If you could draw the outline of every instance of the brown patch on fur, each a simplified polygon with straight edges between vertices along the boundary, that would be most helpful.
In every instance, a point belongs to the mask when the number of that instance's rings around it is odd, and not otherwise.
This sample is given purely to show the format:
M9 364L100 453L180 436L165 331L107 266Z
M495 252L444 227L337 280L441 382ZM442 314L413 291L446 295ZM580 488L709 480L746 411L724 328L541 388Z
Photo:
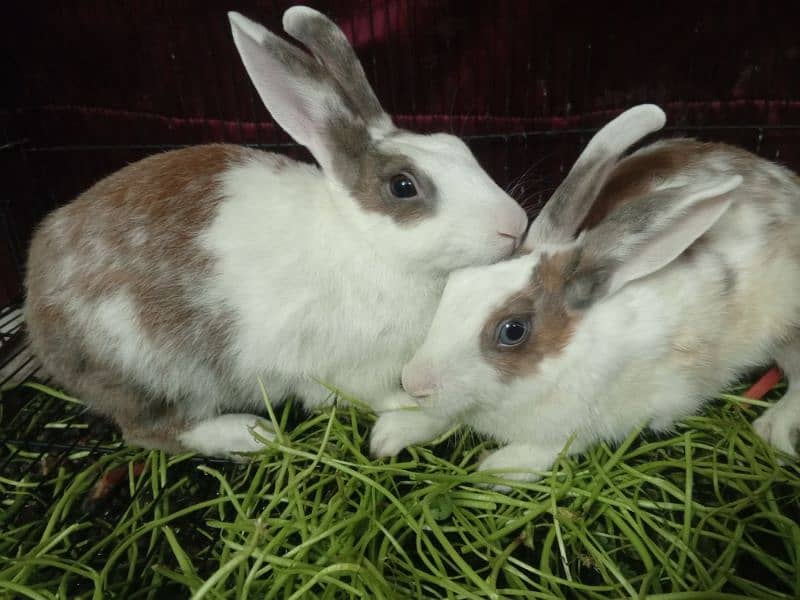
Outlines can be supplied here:
M646 148L620 161L604 185L590 211L581 224L580 230L593 228L619 206L647 194L659 181L676 175L684 171L693 163L703 159L703 155L713 150L715 145L688 139L679 139Z
M537 282L540 289L552 294L554 294L562 292L566 282L576 267L578 257L578 253L574 251L568 252L560 252L552 255L544 256L537 265L531 282Z
M183 149L152 156L122 169L96 184L77 199L48 216L36 232L31 244L26 282L27 294L25 316L33 349L49 373L98 412L114 419L122 428L126 439L155 440L149 445L173 450L175 442L168 442L183 425L181 398L152 398L132 380L130 375L109 364L104 356L93 356L85 341L83 328L73 323L64 302L66 297L90 305L123 290L134 305L138 324L155 345L200 362L224 379L226 354L233 321L225 306L205 306L196 301L213 264L198 242L198 236L210 224L223 197L220 176L232 164L265 154L236 146L210 145ZM75 273L59 284L57 273L69 255ZM284 164L277 160L273 168L280 169Z
M327 132L330 142L330 150L333 157L333 170L355 199L364 210L387 215L400 225L411 225L434 213L436 204L436 188L431 179L415 165L412 159L400 154L388 154L377 149L363 123L352 122L344 117L330 121ZM401 173L409 173L415 178L419 187L419 196L407 199L393 197L389 189L389 183L392 177Z
M327 124L326 132L330 143L329 150L333 158L333 169L345 185L351 188L356 185L360 173L358 168L360 159L369 149L372 142L367 129L363 122L356 122L343 114L330 120Z
M170 453L179 453L191 450L180 443L179 438L180 434L186 431L189 424L172 405L160 404L164 410L157 411L142 415L144 419L126 423L119 422L126 443L132 445L150 449L160 449Z
M490 315L481 334L481 353L497 370L505 382L535 373L544 358L562 352L571 337L579 316L567 310L564 300L565 285L575 267L578 258L575 252L569 251L542 257L534 269L528 286L508 299ZM502 322L513 317L529 320L531 329L527 340L518 346L511 348L498 347L497 328Z
M92 297L98 298L126 288L138 306L140 323L147 333L157 344L189 342L214 362L224 349L226 338L218 324L221 315L208 314L193 303L195 288L211 268L211 260L198 244L198 236L210 223L222 198L220 175L233 164L253 155L253 151L229 145L208 145L183 149L150 157L117 172L99 183L70 206L76 216L71 236L86 236L89 215L103 222L91 224L92 234L109 248L109 255L100 268L84 274L80 285ZM121 256L128 257L119 269L111 265ZM202 328L203 334L192 333Z
M399 225L412 225L435 213L437 189L432 180L414 164L413 160L406 156L395 154L384 154L374 148L362 155L359 166L359 176L351 193L365 210L385 214L394 220ZM413 198L396 198L391 192L389 187L391 178L401 173L407 173L413 176L417 184L418 196Z

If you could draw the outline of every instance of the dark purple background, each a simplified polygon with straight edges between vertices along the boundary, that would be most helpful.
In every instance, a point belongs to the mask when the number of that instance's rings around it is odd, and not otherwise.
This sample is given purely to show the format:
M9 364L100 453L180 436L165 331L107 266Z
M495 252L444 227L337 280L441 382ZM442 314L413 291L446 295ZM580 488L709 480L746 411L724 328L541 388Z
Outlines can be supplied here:
M795 2L762 1L718 2L591 2L358 0L308 3L334 17L352 41L379 96L398 124L420 131L445 130L463 134L487 170L503 185L530 171L519 193L534 213L595 128L625 107L644 101L657 102L668 110L670 134L733 142L800 170L800 23ZM279 31L281 13L292 2L272 1L149 0L72 2L28 0L4 6L0 53L0 146L3 191L0 197L0 307L20 293L20 269L31 228L48 209L68 200L103 176L133 160L171 146L216 141L258 144L289 143L259 102L232 45L225 11L235 9Z

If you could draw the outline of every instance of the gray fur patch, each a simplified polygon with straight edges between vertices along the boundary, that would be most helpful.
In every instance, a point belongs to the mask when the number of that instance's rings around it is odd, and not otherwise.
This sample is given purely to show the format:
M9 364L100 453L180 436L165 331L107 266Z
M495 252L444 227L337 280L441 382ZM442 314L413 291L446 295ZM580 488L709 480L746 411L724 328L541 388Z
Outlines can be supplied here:
M596 257L599 261L604 257L611 259L623 259L637 248L643 234L662 230L675 220L681 217L681 213L669 214L676 192L672 190L662 190L645 197L630 200L618 207L595 228L587 233L584 246L587 254Z
M593 304L607 293L612 271L606 267L602 266L593 269L577 273L568 280L565 286L564 295L564 299L566 306L572 310L584 310Z
M726 262L722 260L723 270L723 293L727 295L731 293L736 287L738 280L738 273Z
M358 113L367 123L371 123L383 117L385 114L367 79L362 66L343 32L331 21L319 13L293 22L289 33L307 46L327 70L329 74L338 84Z
M272 34L271 34L264 40L263 45L276 60L286 66L288 72L297 77L321 81L327 78L327 74L324 68L316 62L305 52L282 39Z
M334 118L327 123L327 137L329 141L329 150L333 158L333 170L342 182L351 190L355 187L359 179L361 158L369 149L372 144L369 134L364 124L354 121L342 115Z
M386 214L398 224L409 226L436 213L438 192L432 179L416 165L410 157L398 154L386 154L372 146L360 157L351 192L363 208L368 211ZM418 189L418 196L413 198L396 198L390 191L389 184L392 177L402 173L407 173L415 178Z
M738 275L734 268L728 263L722 253L708 249L708 253L712 254L718 265L722 276L720 282L722 286L721 294L726 295L731 294L737 285L738 279ZM698 246L702 252L703 245L696 244L689 250L691 250Z
M332 167L336 175L360 205L367 211L386 214L399 224L408 225L434 214L437 203L437 189L431 178L418 167L410 157L398 154L391 154L380 151L370 137L364 125L351 121L344 116L330 122L327 131L333 163ZM409 173L417 181L419 195L414 198L403 199L394 197L389 190L389 183L392 177L401 173Z
M581 203L590 204L594 198L585 198L581 192L587 182L587 178L591 177L596 169L590 168L575 168L561 184L547 204L548 215L553 225L560 229L566 228L573 223L577 227L579 223L572 222L571 216L575 211L576 204Z
M615 163L617 156L613 156L603 160L599 160L572 170L547 202L542 212L551 228L547 233L546 237L565 241L573 238L593 205Z

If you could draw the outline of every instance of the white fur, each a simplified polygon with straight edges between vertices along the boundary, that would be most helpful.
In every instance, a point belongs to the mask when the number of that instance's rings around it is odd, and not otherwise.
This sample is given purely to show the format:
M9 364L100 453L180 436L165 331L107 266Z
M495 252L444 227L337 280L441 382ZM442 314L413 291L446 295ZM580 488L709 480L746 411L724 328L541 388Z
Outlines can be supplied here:
M477 194L475 200L445 198L439 215L409 229L400 228L383 215L365 213L310 165L293 164L277 172L261 163L259 156L229 171L224 178L227 200L202 238L203 246L217 258L214 276L207 291L211 302L224 302L236 314L235 375L254 394L243 405L258 404L255 374L262 376L271 397L277 400L290 392L301 393L311 407L324 403L331 394L314 379L336 386L380 411L412 403L396 401L402 365L420 345L439 300L448 270L467 263L495 261L511 250L509 242L496 235L497 202L493 182L481 171L473 175L472 156L463 155L463 170L450 181L444 176L436 180L442 192L460 185L456 177L465 179L464 185L489 187L491 194ZM438 157L424 148L425 137L405 151L418 152L422 166ZM280 185L281 194L268 192ZM522 227L521 219L511 226Z
M629 147L647 134L660 130L666 122L666 115L660 107L652 104L642 104L627 110L603 127L602 132L591 139L574 166L582 166L588 162L608 156L620 155Z
M320 12L307 6L297 5L289 8L284 12L282 19L282 23L284 30L291 33L293 30L302 25L303 21L316 18L325 17Z
M255 41L261 43L271 34L265 27L255 22L234 11L228 11L228 16L232 26L238 27L241 31L249 36Z
M313 406L323 403L330 396L327 389L312 379L319 379L380 408L383 397L396 389L403 361L423 339L426 323L418 323L421 314L432 313L445 278L422 273L401 271L390 262L382 264L381 257L354 231L343 230L321 172L308 165L295 165L276 174L253 161L231 171L225 179L230 200L223 205L216 220L203 237L204 246L217 257L216 275L208 292L228 304L237 316L235 342L236 374L256 392L256 375L263 377L268 392L276 401L303 382L305 401ZM265 190L281 185L281 195L270 194L269 210L265 210ZM371 356L370 370L363 370L363 362Z
M240 458L237 453L257 452L265 446L253 435L255 431L265 439L270 440L274 439L274 434L264 428L264 421L247 414L225 414L199 423L178 436L182 444L204 454L214 456L227 456L234 459Z

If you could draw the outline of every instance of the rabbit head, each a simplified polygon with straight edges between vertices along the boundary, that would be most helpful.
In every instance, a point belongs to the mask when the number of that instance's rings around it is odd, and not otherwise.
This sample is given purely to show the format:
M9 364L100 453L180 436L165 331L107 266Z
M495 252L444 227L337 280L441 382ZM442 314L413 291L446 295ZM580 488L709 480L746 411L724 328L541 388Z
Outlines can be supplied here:
M491 263L510 255L520 242L528 224L525 212L484 172L466 145L458 138L446 134L421 135L397 128L379 103L354 52L343 32L323 14L306 7L296 6L287 10L282 20L285 31L309 48L313 57L237 13L229 13L234 40L252 82L277 123L299 143L307 147L326 174L331 200L354 234L369 242L377 252L394 258L413 269L447 272L462 266Z

